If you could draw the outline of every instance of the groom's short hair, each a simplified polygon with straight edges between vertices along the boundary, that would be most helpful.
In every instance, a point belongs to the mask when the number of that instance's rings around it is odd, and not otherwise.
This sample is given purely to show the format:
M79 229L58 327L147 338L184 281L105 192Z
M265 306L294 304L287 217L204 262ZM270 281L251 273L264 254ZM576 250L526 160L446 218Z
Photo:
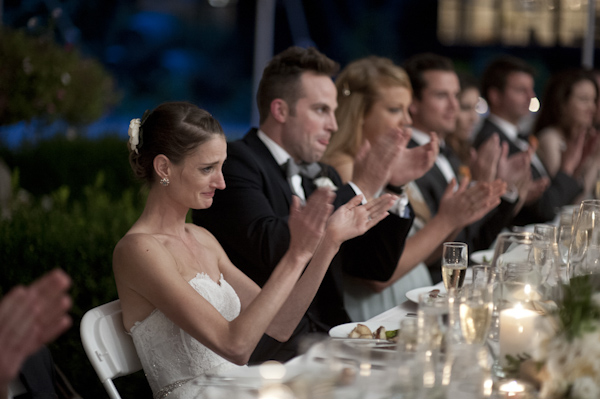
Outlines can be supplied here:
M312 47L304 49L296 46L292 46L272 58L265 68L257 92L257 102L260 119L260 123L264 123L270 112L270 106L272 101L279 98L284 100L290 108L290 114L294 114L297 100L302 96L300 79L303 72L311 72L320 75L332 76L338 72L339 68L339 64Z

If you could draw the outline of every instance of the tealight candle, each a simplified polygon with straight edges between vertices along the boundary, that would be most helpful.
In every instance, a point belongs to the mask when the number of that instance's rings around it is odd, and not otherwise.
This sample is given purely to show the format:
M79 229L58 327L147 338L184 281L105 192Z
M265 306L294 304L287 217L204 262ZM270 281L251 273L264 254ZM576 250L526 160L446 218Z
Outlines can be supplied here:
M500 328L499 335L500 359L503 365L506 365L506 355L516 356L525 353L531 354L533 338L536 333L535 328L535 320L539 315L539 313L524 308L518 304L515 308L505 309L500 312Z
M501 398L520 399L524 399L529 398L532 391L532 386L526 383L516 380L509 381L500 381L498 388L498 397Z

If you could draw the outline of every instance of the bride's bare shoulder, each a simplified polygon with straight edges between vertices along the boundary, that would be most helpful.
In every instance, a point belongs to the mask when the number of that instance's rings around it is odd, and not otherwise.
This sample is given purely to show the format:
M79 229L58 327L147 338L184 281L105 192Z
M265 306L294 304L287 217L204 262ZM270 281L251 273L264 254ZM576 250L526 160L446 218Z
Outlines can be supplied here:
M136 233L128 232L117 244L113 252L113 268L122 266L133 267L137 265L144 265L160 259L168 255L168 252L162 242L153 235L144 233Z

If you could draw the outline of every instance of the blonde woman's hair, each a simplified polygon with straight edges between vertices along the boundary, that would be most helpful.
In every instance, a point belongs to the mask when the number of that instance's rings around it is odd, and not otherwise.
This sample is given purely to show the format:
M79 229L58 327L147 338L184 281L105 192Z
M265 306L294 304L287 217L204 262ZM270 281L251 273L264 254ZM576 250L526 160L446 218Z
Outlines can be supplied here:
M333 134L323 159L341 152L354 157L363 142L363 133L362 128L364 117L370 110L379 95L379 89L383 87L404 87L413 93L408 75L402 68L396 65L389 58L370 56L352 62L343 69L337 78L335 83L338 91L336 117L338 125L338 131Z

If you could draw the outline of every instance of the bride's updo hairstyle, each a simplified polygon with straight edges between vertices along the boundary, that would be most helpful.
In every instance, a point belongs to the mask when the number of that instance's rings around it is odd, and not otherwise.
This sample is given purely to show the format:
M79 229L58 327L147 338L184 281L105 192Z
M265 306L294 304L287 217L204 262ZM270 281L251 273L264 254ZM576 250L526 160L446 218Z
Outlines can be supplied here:
M146 111L139 127L139 142L132 148L131 141L129 147L129 160L135 176L150 185L155 181L156 177L153 165L153 161L156 156L162 154L175 164L182 162L185 156L204 143L217 136L225 138L223 130L219 122L208 112L192 104L185 102L168 102L160 105L150 112Z

